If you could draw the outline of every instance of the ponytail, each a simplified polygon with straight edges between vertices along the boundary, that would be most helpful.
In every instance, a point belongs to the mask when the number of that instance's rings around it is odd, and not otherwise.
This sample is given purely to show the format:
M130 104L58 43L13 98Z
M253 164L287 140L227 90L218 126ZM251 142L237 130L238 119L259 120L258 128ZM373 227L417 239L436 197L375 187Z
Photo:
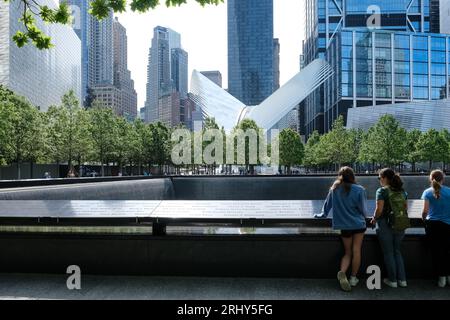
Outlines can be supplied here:
M432 172L430 176L431 185L434 191L434 196L436 199L440 199L441 197L441 191L442 187L441 184L443 183L445 175L444 174L441 170L436 170Z
M391 184L391 188L394 190L399 191L403 190L403 182L399 174L397 172L392 179Z
M380 171L380 176L387 179L389 187L394 191L403 191L403 182L399 174L397 173L393 170L389 168L384 169Z

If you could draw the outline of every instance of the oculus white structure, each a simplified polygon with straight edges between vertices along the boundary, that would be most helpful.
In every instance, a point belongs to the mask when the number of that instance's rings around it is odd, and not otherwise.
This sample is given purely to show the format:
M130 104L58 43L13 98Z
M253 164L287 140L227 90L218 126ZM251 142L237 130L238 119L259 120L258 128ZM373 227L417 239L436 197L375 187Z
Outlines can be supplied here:
M348 110L347 125L348 129L360 129L367 130L371 127L376 124L379 119L384 115L390 115L394 116L401 126L407 130L418 129L424 133L430 129L442 130L441 129L450 129L450 99L442 99L444 100L425 101L421 101L404 103L387 105L381 105L370 107L351 108Z
M191 97L199 108L201 109L204 117L214 118L218 125L222 127L229 132L244 119L251 119L255 121L259 127L269 130L273 128L278 122L326 81L333 73L331 66L325 61L321 59L317 59L310 64L260 104L256 106L247 106L204 76L198 70L193 72L191 84Z

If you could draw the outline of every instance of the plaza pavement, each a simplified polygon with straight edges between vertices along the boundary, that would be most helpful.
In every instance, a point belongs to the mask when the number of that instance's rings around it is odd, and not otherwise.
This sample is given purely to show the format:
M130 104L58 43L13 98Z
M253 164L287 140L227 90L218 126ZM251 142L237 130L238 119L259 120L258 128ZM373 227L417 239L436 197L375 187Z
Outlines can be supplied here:
M408 288L391 289L384 286L382 290L369 291L365 285L365 281L361 280L360 284L350 294L340 291L336 280L286 279L246 278L188 278L172 277L82 276L81 290L70 291L66 288L66 275L6 274L0 274L0 299L121 299L170 300L186 299L193 300L287 300L324 299L384 299L388 300L397 299L430 299L435 300L450 299L450 286L443 288L438 288L434 281L424 280L410 280Z

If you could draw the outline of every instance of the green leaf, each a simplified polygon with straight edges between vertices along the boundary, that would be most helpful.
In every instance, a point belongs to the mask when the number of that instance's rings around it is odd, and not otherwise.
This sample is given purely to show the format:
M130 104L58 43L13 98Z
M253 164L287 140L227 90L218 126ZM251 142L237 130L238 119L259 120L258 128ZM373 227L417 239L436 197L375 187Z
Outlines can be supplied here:
M71 14L69 11L69 7L67 3L66 2L62 2L59 6L55 13L55 22L63 24L69 24L71 20Z
M54 46L51 43L51 38L48 36L41 34L40 36L36 37L33 41L33 43L37 48L41 50L44 49L48 49Z
M42 6L40 9L40 15L43 21L47 23L54 23L55 21L55 15L54 10L51 9L47 6Z
M105 0L93 0L90 4L90 8L89 13L95 17L99 20L101 20L109 16L110 10L110 8L107 1Z
M13 40L19 48L20 48L27 44L29 39L29 37L24 33L20 31L17 31L15 35L13 36Z
M22 16L19 20L21 22L25 25L30 25L34 24L35 20L30 10L27 10Z
M150 9L154 9L155 7L159 5L159 0L132 0L131 4L130 5L132 11L145 12L149 10Z
M126 0L110 0L109 3L110 7L112 8L114 12L122 12L126 11Z

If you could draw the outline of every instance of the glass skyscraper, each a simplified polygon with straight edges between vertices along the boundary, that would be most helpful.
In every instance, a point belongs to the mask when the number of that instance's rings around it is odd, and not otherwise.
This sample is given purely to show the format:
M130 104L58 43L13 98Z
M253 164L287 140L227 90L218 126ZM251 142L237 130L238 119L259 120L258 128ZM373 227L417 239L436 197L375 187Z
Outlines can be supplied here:
M87 96L89 80L89 37L90 23L91 17L88 12L90 0L68 0L67 2L71 7L72 11L73 23L73 28L75 32L79 38L81 42L81 66L82 70L81 87L81 98L84 105Z
M358 30L350 29L343 29L331 43L327 51L327 59L335 71L334 75L325 85L325 122L329 130L333 121L340 115L346 115L349 108L373 106L421 100L437 100L449 98L448 80L450 69L450 40L448 35L403 32Z
M274 92L274 65L273 14L273 0L228 0L228 89L231 94L243 103L247 105L258 105Z
M316 58L325 58L332 62L338 59L340 55L348 55L348 53L335 48L340 45L339 39L346 39L346 35L340 34L342 30L366 31L371 30L389 30L396 33L417 34L428 34L433 26L430 19L430 0L306 0L306 37L303 50L306 65ZM346 94L347 87L339 88L340 82L335 78L340 76L341 70L335 69L336 73L329 83L310 96L305 102L304 128L308 136L314 130L321 132L328 131L336 114L345 114L346 109L339 105L331 112L330 107L341 93ZM362 72L356 74L354 80L361 85L355 89L362 95L364 90L365 98L357 95L353 105L365 105L366 98L381 104L383 100L392 102L392 79L385 78L386 74L381 72L382 67L387 67L378 56L373 64L356 59L357 66L351 66L355 69L364 67L361 64L367 64L367 69L375 68L375 73L363 75ZM365 42L357 37L354 51L356 56L365 55L376 56L382 48L374 47L374 52L363 53L368 47L362 44ZM373 89L380 96L384 96L381 100L372 98ZM360 82L370 77L370 83ZM346 46L340 49L349 50ZM333 66L339 66L335 62ZM386 73L391 72L385 69ZM335 49L330 49L331 45Z
M172 74L171 69L172 49L181 48L181 38L180 34L168 28L159 26L154 28L153 38L149 52L149 57L147 71L147 93L145 105L145 122L153 123L158 121L159 117L159 98L166 94L170 94L172 90Z
M12 39L13 35L19 30L24 31L24 25L19 21L23 12L23 3L9 2L0 1L0 84L4 85L18 94L25 97L42 111L46 111L50 105L57 105L61 103L61 97L71 89L81 101L81 43L73 29L69 26L57 24L46 24L36 17L37 26L46 34L50 36L55 46L47 50L39 50L31 43L19 49ZM56 4L51 0L41 0L40 4L55 8Z

